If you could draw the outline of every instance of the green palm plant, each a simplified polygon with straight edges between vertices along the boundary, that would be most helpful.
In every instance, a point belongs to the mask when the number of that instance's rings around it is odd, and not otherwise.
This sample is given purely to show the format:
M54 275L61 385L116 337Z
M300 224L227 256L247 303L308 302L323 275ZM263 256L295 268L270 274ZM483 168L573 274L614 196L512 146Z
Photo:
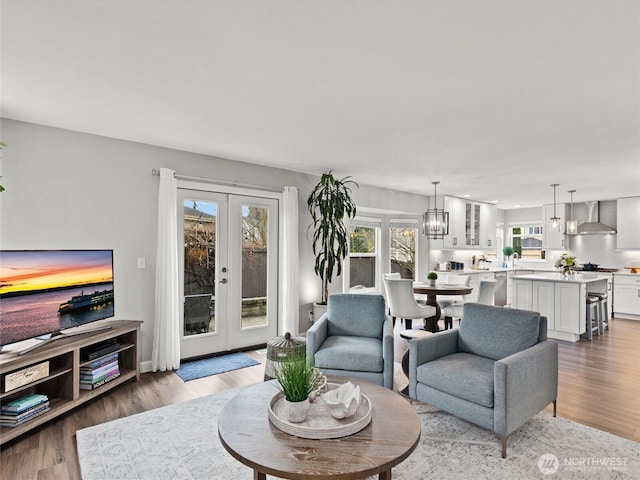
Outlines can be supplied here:
M328 287L334 277L340 275L342 270L342 262L348 253L348 245L349 233L344 222L345 217L352 218L356 216L356 206L351 196L351 186L358 188L358 184L347 177L340 179L336 179L331 171L322 175L321 179L308 197L307 206L312 218L312 223L309 228L314 227L313 242L313 252L316 257L314 270L322 281L322 304L326 304L328 296Z

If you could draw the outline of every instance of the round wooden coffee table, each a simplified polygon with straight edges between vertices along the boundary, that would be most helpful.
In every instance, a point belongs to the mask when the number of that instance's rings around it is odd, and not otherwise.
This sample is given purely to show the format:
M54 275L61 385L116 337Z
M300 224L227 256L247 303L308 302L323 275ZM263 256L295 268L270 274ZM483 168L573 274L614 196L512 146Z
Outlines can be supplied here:
M421 422L414 409L403 397L392 391L364 380L349 378L329 377L330 382L343 383L350 381L359 386L372 403L373 409L371 423L359 432L343 438L320 440L300 438L283 432L274 426L268 419L268 406L271 399L278 391L275 380L254 385L245 389L227 403L219 417L218 432L222 445L237 460L254 469L254 480L265 480L267 474L289 479L358 479L377 474L380 480L391 480L391 468L403 461L414 451L420 438Z

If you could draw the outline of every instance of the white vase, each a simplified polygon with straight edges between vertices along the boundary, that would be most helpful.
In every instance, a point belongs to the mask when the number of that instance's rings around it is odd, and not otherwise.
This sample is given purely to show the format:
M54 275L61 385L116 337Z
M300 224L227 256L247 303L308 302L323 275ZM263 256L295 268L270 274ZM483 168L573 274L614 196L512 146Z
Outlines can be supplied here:
M292 402L285 399L284 402L284 412L286 417L289 422L295 423L299 423L304 421L307 417L310 406L309 400L308 398L304 400L296 402Z

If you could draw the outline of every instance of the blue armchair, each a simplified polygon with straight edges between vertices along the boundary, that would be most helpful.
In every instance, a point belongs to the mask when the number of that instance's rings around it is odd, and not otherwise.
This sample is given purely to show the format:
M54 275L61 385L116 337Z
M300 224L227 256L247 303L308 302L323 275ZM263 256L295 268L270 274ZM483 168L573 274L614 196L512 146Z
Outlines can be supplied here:
M334 294L329 296L327 311L307 332L307 342L306 347L307 359L325 374L361 378L384 386L389 389L393 389L394 353L394 343L392 321L385 313L385 303L382 295L351 294Z
M463 320L459 329L446 331L411 341L409 355L409 397L423 401L493 432L501 438L502 457L506 458L507 440L509 435L550 403L554 404L554 417L556 413L558 371L558 345L547 339L547 319L535 312L469 303L464 306Z

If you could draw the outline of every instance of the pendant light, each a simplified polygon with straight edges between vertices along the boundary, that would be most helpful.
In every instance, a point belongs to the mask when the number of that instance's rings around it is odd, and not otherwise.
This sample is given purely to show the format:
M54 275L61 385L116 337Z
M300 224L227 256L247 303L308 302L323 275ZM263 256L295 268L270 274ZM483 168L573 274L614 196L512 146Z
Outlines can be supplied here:
M570 211L570 219L566 223L566 235L577 235L577 221L573 217L573 195L577 190L568 190L571 196Z
M554 199L553 203L554 211L553 217L550 218L551 223L550 227L550 231L553 232L560 232L561 230L561 219L557 216L556 211L556 189L559 184L555 183L556 184L551 184L554 190Z
M434 189L434 209L427 209L423 217L423 235L430 239L441 239L446 235L448 235L449 225L449 213L444 211L444 197L443 200L443 209L438 209L436 205L437 199L437 185L441 182L437 181L433 181Z

